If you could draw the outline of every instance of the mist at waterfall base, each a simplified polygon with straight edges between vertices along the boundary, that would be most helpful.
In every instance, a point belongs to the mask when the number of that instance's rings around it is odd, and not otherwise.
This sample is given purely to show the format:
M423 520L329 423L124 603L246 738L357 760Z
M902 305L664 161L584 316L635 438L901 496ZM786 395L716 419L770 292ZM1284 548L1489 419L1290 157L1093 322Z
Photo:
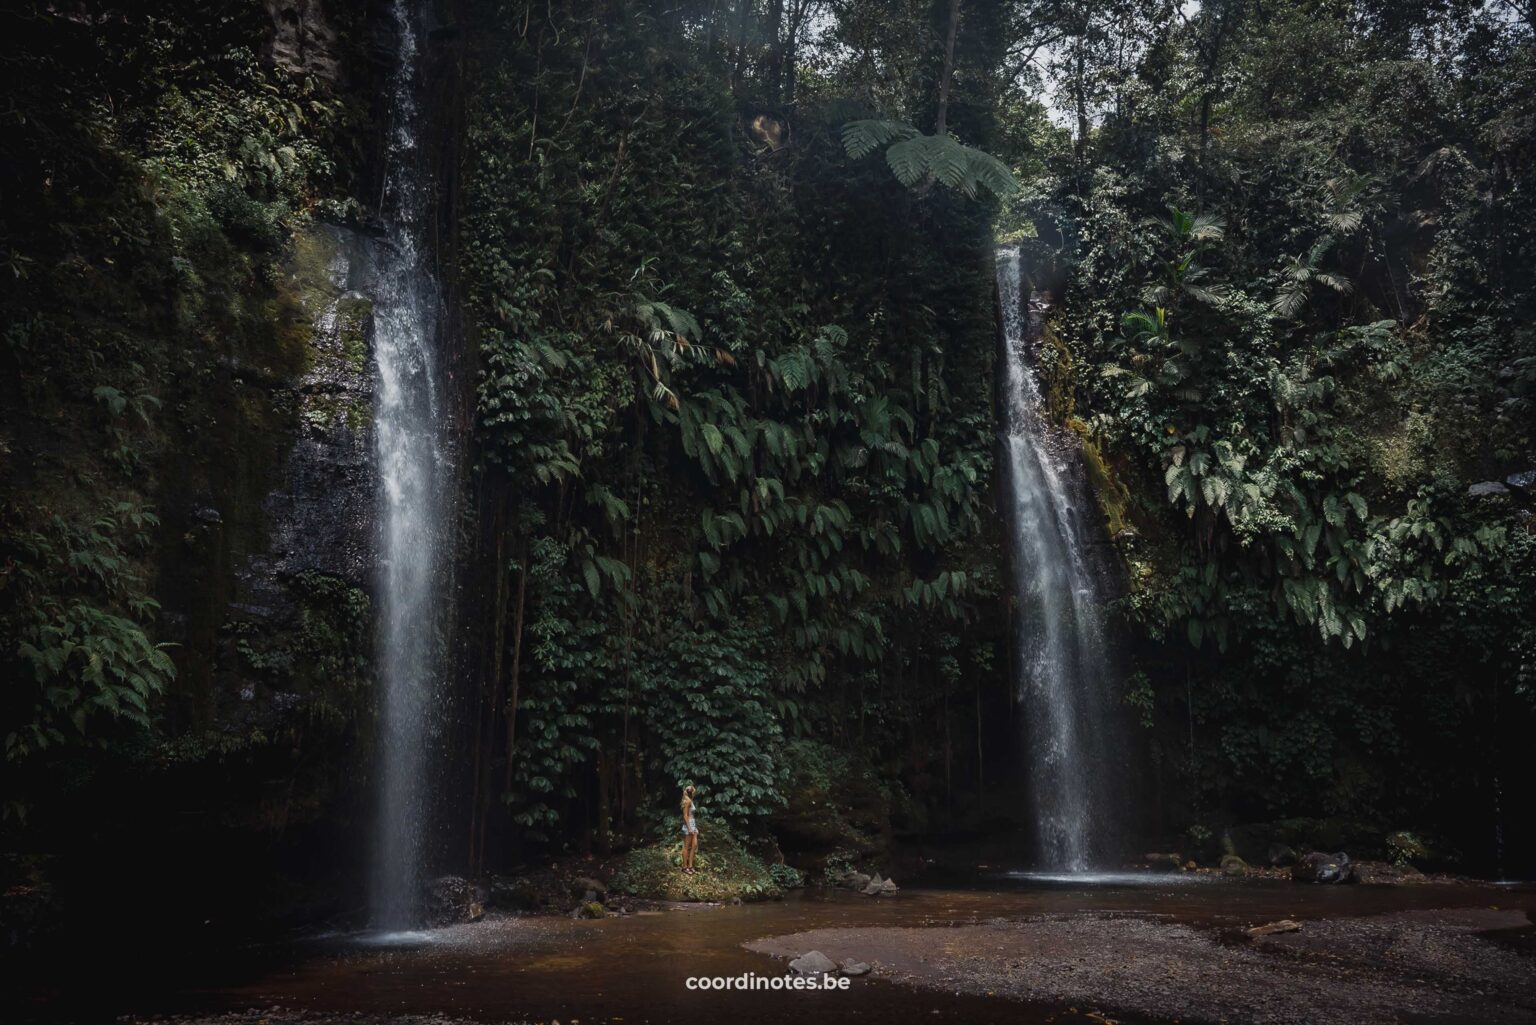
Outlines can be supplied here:
M381 216L386 230L373 302L374 358L378 379L374 424L380 486L378 610L379 724L378 799L370 890L370 925L379 930L401 930L417 923L427 838L432 832L430 781L433 777L432 751L443 730L444 665L440 631L444 591L446 495L449 484L435 348L442 320L440 292L422 253L429 202L428 183L419 144L422 117L418 94L418 27L406 0L396 0L393 10L398 32L398 63L391 78L391 107Z
M997 282L1000 323L999 383L1000 459L1014 594L1014 678L1021 730L1026 817L1032 821L1034 866L1045 873L1084 873L1110 864L1122 822L1115 812L1119 788L1114 767L1119 759L1113 668L1103 606L1106 589L1090 543L1097 528L1091 496L1082 482L1075 440L1046 420L1034 364L1043 319L1026 284L1020 249L1003 246L997 253Z

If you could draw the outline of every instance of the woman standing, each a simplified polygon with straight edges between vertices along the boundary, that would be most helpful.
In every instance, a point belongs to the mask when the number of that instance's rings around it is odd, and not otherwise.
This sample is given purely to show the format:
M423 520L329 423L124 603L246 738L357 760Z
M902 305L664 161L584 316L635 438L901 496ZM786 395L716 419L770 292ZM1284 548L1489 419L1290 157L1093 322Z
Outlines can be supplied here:
M683 822L682 829L684 836L682 858L682 871L686 874L695 874L694 861L698 843L698 831L694 815L694 786L688 785L683 788L681 803Z

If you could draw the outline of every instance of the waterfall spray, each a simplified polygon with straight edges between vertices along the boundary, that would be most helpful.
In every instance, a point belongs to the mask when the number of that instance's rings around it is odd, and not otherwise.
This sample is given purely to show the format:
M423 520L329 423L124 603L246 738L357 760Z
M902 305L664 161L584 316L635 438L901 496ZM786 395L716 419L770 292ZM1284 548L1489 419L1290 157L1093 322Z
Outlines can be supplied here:
M1103 848L1106 828L1104 774L1106 714L1104 695L1110 672L1099 592L1085 544L1084 504L1072 475L1072 447L1042 416L1040 393L1029 351L1039 335L1040 317L1023 288L1019 248L1007 247L997 253L997 279L1005 350L1001 363L1004 445L1009 491L1015 592L1019 603L1016 678L1025 720L1025 746L1041 868L1079 872L1089 869Z
M374 297L374 356L378 377L375 414L376 457L381 490L380 630L378 648L381 723L378 816L372 886L372 924L385 929L415 924L429 813L430 752L441 707L442 669L437 630L442 601L444 493L448 484L434 348L438 335L440 294L421 252L428 207L427 181L418 148L421 114L417 96L418 31L405 0L397 0L392 10L398 27L398 62L391 81L391 102L381 214L386 233Z

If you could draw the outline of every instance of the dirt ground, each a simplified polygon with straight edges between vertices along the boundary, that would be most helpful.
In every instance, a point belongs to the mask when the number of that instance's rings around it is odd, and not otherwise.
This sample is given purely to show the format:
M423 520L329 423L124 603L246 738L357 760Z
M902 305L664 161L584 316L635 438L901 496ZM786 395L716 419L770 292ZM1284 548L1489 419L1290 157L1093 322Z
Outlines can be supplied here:
M1154 918L1105 914L1046 916L953 927L821 929L754 941L746 948L788 959L817 949L835 961L868 961L876 975L923 988L1090 1006L1112 1018L1115 1012L1174 1021L1279 1025L1375 1025L1379 1023L1536 1023L1536 960L1529 952L1530 922L1525 912L1488 909L1402 911L1384 915L1307 921L1299 931L1251 938L1240 930L1203 930Z

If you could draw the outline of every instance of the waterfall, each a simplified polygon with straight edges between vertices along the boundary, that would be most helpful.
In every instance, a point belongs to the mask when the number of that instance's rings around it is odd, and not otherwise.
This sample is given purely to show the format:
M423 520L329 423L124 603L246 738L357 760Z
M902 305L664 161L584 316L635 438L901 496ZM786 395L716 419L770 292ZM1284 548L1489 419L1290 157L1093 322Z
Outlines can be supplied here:
M439 653L439 627L443 593L445 493L449 486L434 347L438 336L440 294L422 252L429 209L429 184L418 144L422 118L418 96L418 28L406 0L394 0L393 13L398 29L398 62L392 76L381 215L385 233L374 296L375 439L380 495L380 548L378 670L380 727L379 791L372 885L372 914L375 927L398 928L415 924L429 815L430 752L441 712L443 661Z
M1077 479L1076 446L1045 419L1031 351L1040 338L1041 312L1023 287L1020 249L1006 246L997 253L997 283L1005 348L1000 361L1003 443L1009 490L1016 614L1016 684L1024 718L1024 746L1041 868L1078 872L1088 869L1105 846L1106 691L1111 674L1098 585L1085 544L1089 522L1085 491Z

